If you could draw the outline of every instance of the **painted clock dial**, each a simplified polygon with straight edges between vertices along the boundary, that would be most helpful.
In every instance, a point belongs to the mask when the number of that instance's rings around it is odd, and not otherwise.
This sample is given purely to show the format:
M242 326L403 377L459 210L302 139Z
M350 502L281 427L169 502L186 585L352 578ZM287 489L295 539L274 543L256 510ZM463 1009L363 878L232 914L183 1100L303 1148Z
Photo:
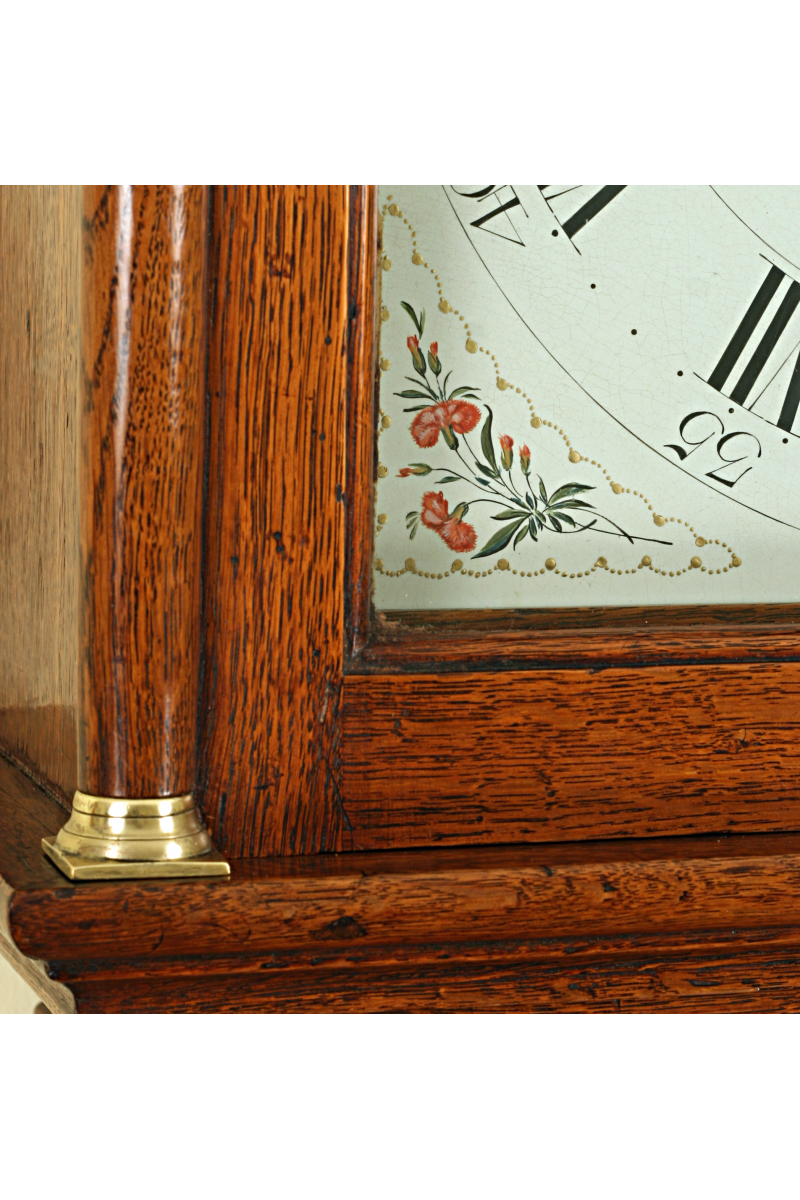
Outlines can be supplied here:
M800 587L800 187L473 184L382 188L379 478L376 491L375 599L378 609L792 602Z

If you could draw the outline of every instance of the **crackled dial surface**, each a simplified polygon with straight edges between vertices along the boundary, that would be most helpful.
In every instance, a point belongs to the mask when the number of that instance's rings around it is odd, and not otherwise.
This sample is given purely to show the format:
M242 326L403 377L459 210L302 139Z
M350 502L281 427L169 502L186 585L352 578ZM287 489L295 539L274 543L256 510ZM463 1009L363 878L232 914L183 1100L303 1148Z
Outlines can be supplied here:
M791 602L798 597L800 569L800 188L770 187L473 184L382 188L379 476L376 489L375 598L378 609Z

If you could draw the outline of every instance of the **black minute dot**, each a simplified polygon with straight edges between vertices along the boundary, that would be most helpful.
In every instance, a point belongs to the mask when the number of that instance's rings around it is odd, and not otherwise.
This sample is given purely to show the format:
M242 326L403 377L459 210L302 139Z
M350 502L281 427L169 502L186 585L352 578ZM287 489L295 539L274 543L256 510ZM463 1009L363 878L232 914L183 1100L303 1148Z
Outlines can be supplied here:
M595 289L597 284L593 283L590 285L591 289Z
M783 440L782 438L783 444L787 444L788 442L788 438L784 438Z
M553 230L552 232L552 236L555 237L559 236L558 235L558 230Z
M326 336L325 341L326 346L331 344L332 340L330 336Z
M636 329L632 329L631 332L631 334L635 336L635 334L636 336L638 331Z
M731 407L728 411L729 414L733 414L734 413L734 409L732 408Z
M677 373L678 376L681 377L683 376L683 371L681 370L680 369Z

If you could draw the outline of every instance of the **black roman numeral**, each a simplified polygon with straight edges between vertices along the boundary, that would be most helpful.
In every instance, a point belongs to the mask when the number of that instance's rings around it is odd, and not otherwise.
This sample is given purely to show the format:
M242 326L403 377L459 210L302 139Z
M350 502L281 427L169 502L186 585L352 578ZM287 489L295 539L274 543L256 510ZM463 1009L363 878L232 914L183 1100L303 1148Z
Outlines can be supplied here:
M478 203L488 202L488 208L470 223L471 227L479 229L520 245L524 243L509 213L518 207L525 212L513 187L509 185L488 185L472 190L462 190L453 186L455 193Z
M777 423L778 427L787 432L791 432L800 402L800 354L798 354L787 391Z
M774 264L770 269L746 311L740 323L707 381L713 388L723 394L723 388L771 301L786 277L786 273ZM739 379L729 394L729 399L743 406L800 302L800 284L793 279L775 313L745 366ZM776 424L785 431L791 431L800 403L800 358L799 354Z
M628 185L604 185L595 192L575 211L565 220L561 221L561 227L571 240L613 200ZM553 211L552 201L577 189L581 185L538 185L544 198Z

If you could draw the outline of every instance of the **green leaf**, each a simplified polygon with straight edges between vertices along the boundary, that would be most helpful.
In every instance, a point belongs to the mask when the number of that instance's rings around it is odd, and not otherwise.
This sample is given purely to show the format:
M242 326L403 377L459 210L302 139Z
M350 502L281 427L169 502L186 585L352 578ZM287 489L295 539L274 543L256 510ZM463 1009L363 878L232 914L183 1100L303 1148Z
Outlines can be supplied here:
M529 519L528 526L529 532L532 540L537 541L538 539L537 533L536 522L533 517Z
M459 477L454 475L448 475L436 481L438 485L445 484L452 482L458 481Z
M425 325L425 309L422 309L421 311L419 323L419 336L422 337Z
M498 514L493 515L491 519L498 520L506 520L518 518L527 518L528 514L521 510L512 510L505 510Z
M474 559L484 557L503 549L507 546L514 534L520 526L521 521L517 521L505 526L497 531L482 548L482 549L471 557Z
M406 521L412 518L416 518L420 515L417 509L411 511L406 514Z
M401 306L411 318L420 338L422 335L422 327L421 327L414 310L407 302L401 300Z
M473 393L476 389L472 386L465 386L455 389L451 394L450 399L454 399L465 395L468 393Z
M408 389L404 391L392 393L401 398L418 398L423 399L427 398L427 393L416 390Z
M446 391L448 379L452 373L452 369L445 377L444 381L442 385L442 390L446 398L447 395Z
M575 522L572 517L560 510L556 513L550 515L554 516L572 526L577 527Z
M426 388L426 392L423 394L430 395L434 403L439 403L439 398L431 388L426 379L421 380L410 377L403 377L409 382L417 386L421 384Z
M549 519L554 529L559 533L563 532L562 527L560 523L556 517L551 513L549 515Z
M418 523L415 523L411 529L409 534L410 540L414 538L418 529Z
M528 524L523 524L516 536L512 547L515 551L519 544L527 535L529 531L529 527Z
M540 476L539 477L539 493L546 506L548 503L548 499L544 484Z
M594 510L594 506L587 502L576 499L574 499L561 502L556 506L560 509L567 509ZM551 500L550 506L553 507L554 503L552 499Z
M483 474L493 479L499 478L499 473L496 469L492 471L488 468L476 460L475 465Z
M492 429L493 415L490 407L486 405L488 416L484 422L481 432L481 446L486 460L490 466L494 477L500 477L497 468L495 454L492 438Z
M530 493L526 491L525 494L525 499L529 507L533 509L537 506L535 501L533 497Z
M551 504L555 503L560 500L588 490L596 490L593 486L576 483L570 483L563 486L556 491L550 499Z

